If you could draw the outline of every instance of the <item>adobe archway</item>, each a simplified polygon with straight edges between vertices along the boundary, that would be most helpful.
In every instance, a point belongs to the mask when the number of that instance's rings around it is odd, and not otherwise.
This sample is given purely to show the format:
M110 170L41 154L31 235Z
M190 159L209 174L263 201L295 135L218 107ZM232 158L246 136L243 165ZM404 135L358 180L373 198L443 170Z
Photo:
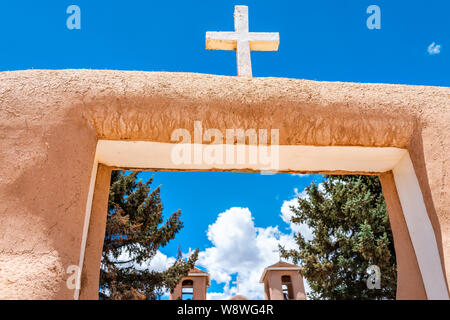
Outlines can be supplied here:
M1 134L0 205L0 297L46 299L98 298L98 274L104 227L109 172L113 166L132 168L163 168L168 166L166 150L170 147L172 131L177 128L192 130L194 121L201 121L205 127L223 130L230 128L280 129L280 168L284 172L347 173L379 174L381 178L394 235L398 264L398 298L416 298L447 299L450 262L449 169L447 158L449 147L449 88L373 84L330 83L291 79L265 78L247 79L197 74L75 70L49 71L0 72L0 130ZM72 265L83 266L80 292L67 287L67 268ZM247 171L259 168L234 168L206 167L207 170L234 170ZM138 165L133 161L144 154L145 162ZM195 168L179 167L174 170L190 170Z

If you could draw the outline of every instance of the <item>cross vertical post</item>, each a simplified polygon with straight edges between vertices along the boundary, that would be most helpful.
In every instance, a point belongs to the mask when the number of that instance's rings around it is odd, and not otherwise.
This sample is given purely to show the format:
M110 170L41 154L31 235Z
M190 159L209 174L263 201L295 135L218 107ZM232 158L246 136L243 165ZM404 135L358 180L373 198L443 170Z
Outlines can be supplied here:
M237 59L237 70L238 76L252 77L251 51L277 51L279 44L279 33L263 33L249 32L248 6L235 6L234 20L235 32L206 32L206 49L211 50L235 50Z
M251 57L250 50L250 43L245 38L237 41L237 48L236 52L237 58L237 70L238 76L243 76L252 77ZM235 32L241 34L249 34L248 6L235 6L234 18L235 22Z

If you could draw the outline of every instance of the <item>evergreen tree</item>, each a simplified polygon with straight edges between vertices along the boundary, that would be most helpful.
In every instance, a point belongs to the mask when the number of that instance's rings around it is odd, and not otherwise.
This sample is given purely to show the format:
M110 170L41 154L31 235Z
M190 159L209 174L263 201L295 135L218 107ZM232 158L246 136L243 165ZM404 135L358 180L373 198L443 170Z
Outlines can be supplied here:
M151 271L146 267L160 247L164 247L179 232L183 225L180 219L180 210L174 213L164 222L162 213L163 207L160 197L160 186L151 190L152 177L144 184L138 177L138 172L133 172L127 175L122 171L112 171L105 236L102 256L100 276L100 299L159 299L166 289L173 290L182 277L186 276L197 260L198 248L186 262L182 257L180 248L175 263L166 270L161 272Z
M295 239L298 246L298 250L286 250L280 247L283 258L291 258L294 263L299 263L303 269L301 273L308 282L312 290L308 298L315 299L395 299L397 270L393 240L390 224L380 182L377 176L327 176L320 187L313 183L305 189L306 197L298 197L298 207L292 206L293 215L292 222L299 224L305 224L313 230L313 240L307 240L300 234L295 234ZM366 269L373 264L379 267L381 272L381 289L368 289L366 281L370 275Z

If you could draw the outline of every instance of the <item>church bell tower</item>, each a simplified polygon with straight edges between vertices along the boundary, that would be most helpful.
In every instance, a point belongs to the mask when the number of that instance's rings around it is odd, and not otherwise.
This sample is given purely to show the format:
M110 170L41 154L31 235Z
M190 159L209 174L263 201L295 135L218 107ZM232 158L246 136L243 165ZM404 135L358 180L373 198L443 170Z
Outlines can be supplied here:
M259 283L264 283L265 300L306 300L306 296L302 277L299 272L302 269L299 266L281 261L264 269L263 274Z
M206 300L206 296L207 288L210 284L210 279L209 274L195 267L189 271L187 276L182 278L181 280L175 288L170 294L170 300Z

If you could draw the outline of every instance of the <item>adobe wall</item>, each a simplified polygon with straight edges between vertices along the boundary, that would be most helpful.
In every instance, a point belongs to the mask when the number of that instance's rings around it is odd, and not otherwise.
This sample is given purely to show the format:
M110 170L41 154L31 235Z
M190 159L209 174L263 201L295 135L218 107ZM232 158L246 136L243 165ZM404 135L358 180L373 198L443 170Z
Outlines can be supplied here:
M305 80L273 78L242 78L198 74L81 70L65 70L59 71L29 70L28 71L0 72L0 298L53 299L73 299L73 291L66 288L67 266L79 264L81 239L91 172L97 139L169 142L172 130L183 127L193 132L193 121L201 120L204 129L251 128L280 129L280 144L290 145L398 147L409 150L436 236L447 280L450 276L450 198L449 194L450 88L396 85L318 82ZM97 272L97 263L90 262L91 268L82 272L92 276ZM395 197L392 191L385 191L385 197ZM101 219L94 221L97 228L101 229ZM411 242L405 233L401 239ZM88 241L94 241L90 232Z

